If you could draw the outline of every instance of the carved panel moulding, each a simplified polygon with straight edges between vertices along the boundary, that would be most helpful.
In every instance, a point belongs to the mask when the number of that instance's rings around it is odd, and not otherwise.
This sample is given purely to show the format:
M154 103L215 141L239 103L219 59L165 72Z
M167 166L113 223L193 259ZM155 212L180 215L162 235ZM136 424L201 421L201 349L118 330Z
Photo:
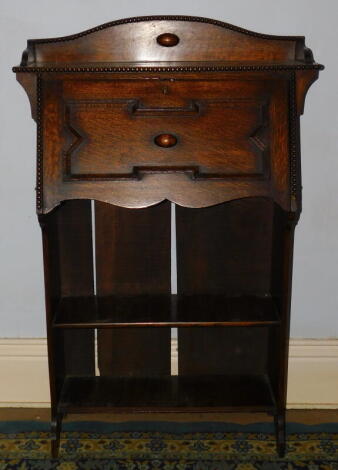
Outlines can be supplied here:
M246 100L191 100L185 108L144 108L138 100L117 100L88 100L66 101L64 108L66 137L64 151L64 180L96 180L141 179L143 173L172 173L183 172L192 179L267 178L269 174L269 163L266 155L268 148L268 103ZM174 133L175 145L163 148L155 144L157 135ZM201 137L198 131L201 120L205 134ZM237 126L239 113L243 114L242 126ZM186 125L185 119L189 119L190 125ZM196 127L191 123L198 119ZM215 127L215 115L218 121ZM128 132L128 141L124 138ZM222 148L217 142L222 141ZM133 165L136 160L138 165Z

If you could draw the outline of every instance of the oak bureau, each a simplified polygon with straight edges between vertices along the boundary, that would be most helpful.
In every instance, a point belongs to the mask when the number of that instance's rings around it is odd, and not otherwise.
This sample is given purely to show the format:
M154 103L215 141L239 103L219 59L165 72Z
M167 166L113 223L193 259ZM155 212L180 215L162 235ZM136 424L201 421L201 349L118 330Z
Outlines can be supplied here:
M33 117L37 124L37 214L42 229L53 440L52 453L57 456L63 415L69 412L141 412L148 411L193 412L266 411L275 417L278 454L285 453L285 418L293 243L294 229L301 211L301 186L299 121L307 91L323 67L315 62L302 37L261 35L217 20L184 16L152 16L116 20L78 34L61 38L29 40L20 65L13 69L29 97ZM171 371L171 328L178 328L178 376ZM172 228L176 227L176 263L172 263ZM177 264L177 293L172 291L171 274Z

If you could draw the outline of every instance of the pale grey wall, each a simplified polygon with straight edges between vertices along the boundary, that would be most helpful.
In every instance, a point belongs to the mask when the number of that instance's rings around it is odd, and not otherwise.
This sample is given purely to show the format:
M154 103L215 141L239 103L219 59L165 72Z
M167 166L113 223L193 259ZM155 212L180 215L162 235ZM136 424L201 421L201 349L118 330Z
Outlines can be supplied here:
M337 143L338 116L337 87L338 67L336 50L338 41L337 29L338 3L334 0L284 0L278 3L271 0L174 0L166 3L152 0L116 2L108 0L1 0L0 7L0 81L1 104L0 139L0 211L1 215L0 258L0 337L43 337L45 332L42 289L43 284L40 234L34 211L35 139L35 125L30 118L28 100L11 72L11 66L18 63L27 38L51 37L74 33L111 20L132 16L154 14L181 14L205 16L222 20L264 33L305 35L309 46L314 50L316 59L327 67L309 93L302 123L302 140L304 200L304 211L296 234L292 329L293 337L338 337L338 166Z

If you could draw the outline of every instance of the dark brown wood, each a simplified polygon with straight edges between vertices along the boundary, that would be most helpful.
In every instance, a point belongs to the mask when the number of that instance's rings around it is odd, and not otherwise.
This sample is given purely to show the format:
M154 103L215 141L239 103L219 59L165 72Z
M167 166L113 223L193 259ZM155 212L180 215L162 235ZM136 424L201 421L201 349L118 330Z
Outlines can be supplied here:
M195 209L176 207L177 246L178 284L179 293L189 294L214 293L232 295L255 294L259 293L263 296L269 293L270 285L271 241L273 206L272 200L260 198L250 198L201 209Z
M166 294L170 292L170 204L166 202L154 207L143 210L134 211L99 203L95 203L96 253L96 276L97 294L101 296L137 294ZM98 356L100 375L134 376L170 375L170 328L164 328L159 331L149 328L137 329L129 328L123 331L109 330L98 330Z
M152 16L120 20L102 25L87 31L63 38L50 39L30 40L23 56L22 65L27 65L35 62L42 63L54 62L71 64L80 62L117 62L121 61L128 62L155 60L167 61L174 60L190 61L197 60L201 61L218 60L251 61L258 60L275 62L289 60L312 61L304 44L304 37L289 37L266 35L252 32L220 21L188 16ZM159 47L157 40L159 35L168 34L176 34L180 39L180 47L174 48Z
M270 278L271 226L272 202L264 199L247 199L203 209L193 209L176 207L178 290L180 294L199 294L208 292L231 295L250 295L259 293L263 296L268 295ZM244 368L256 368L260 372L265 368L267 333L266 329L248 330L244 332L240 329L194 329L188 330L180 328L178 332L179 364L179 373L185 374L214 373L227 373ZM203 348L199 347L203 343Z
M48 321L50 325L56 313L56 308L61 298L71 295L93 295L93 271L91 243L91 217L89 201L69 201L52 214L40 220L43 228L43 235L46 240L48 264L49 288L46 294L51 305ZM62 370L61 379L63 375L87 375L94 372L94 339L93 332L89 330L85 332L73 332L66 329L62 335L56 333L58 337L55 345L57 357L68 356Z
M48 361L51 406L51 423L52 441L51 448L52 458L56 457L58 453L61 428L61 419L57 409L60 397L60 393L63 386L63 380L65 376L65 363L62 344L57 353L58 339L63 333L53 332L52 325L54 314L55 305L59 302L60 296L60 288L57 246L57 241L55 236L57 227L54 213L48 216L48 224L44 215L39 217L42 234L44 272L45 294L46 321L47 337Z
M53 320L56 313L56 305L61 298L71 295L93 295L93 270L91 230L90 201L68 201L52 215L50 221L48 217L43 222L46 226L47 235L50 239L49 245L53 251L49 254L51 259L49 268L52 272L52 279L51 284L52 293L49 293L53 306L49 323ZM56 351L56 357L67 357L63 367L62 376L69 374L74 375L83 375L94 374L94 336L93 331L73 332L66 329L62 334L56 333L58 339L55 343Z
M177 295L152 294L148 295L97 297L69 297L62 299L57 309L53 326L57 328L87 328L140 327L159 327L222 326L242 326L275 325L279 324L279 315L273 300L269 297L255 297L251 296L232 298L222 295L193 295L189 296Z
M294 228L301 213L300 117L307 92L323 66L315 62L302 37L264 35L215 20L186 16L151 16L114 21L68 37L28 41L20 66L13 69L29 98L33 117L37 123L37 211L43 234L47 327L52 416L53 456L57 454L63 413L70 411L105 411L107 407L119 411L176 411L265 410L274 415L279 455L285 452L285 416ZM170 229L170 202L176 203L176 223L178 294L171 294ZM178 377L170 376L170 329L178 326ZM98 329L97 342L100 378L94 372L94 329ZM91 213L91 200L95 200L95 214ZM94 287L93 261L96 273L96 293ZM92 230L95 235L94 251L92 245Z
M257 34L219 21L183 16L173 16L130 19L114 22L65 38L29 41L21 67L17 69L18 78L31 98L33 114L34 110L34 82L24 77L25 72L43 73L45 91L40 94L50 105L44 108L45 146L40 149L52 171L44 172L39 165L38 212L47 213L64 199L90 198L126 207L145 207L166 199L191 207L207 206L242 197L260 196L271 197L286 210L294 210L288 191L290 169L286 158L288 115L286 96L291 70L297 73L297 112L301 113L306 91L322 67L314 62L311 52L305 45L303 37L281 37ZM157 152L149 145L158 131L175 135L184 130L180 144L165 154L161 148ZM142 124L135 118L139 113L127 113L128 104L133 107L135 101L141 101L141 106L148 106L161 104L162 113L157 120L153 114ZM186 107L193 100L202 100L195 124L167 109L173 105ZM181 40L176 47L161 47L156 40L159 34L177 34ZM124 150L124 158L109 158L113 151L121 155L121 146L128 144L130 148ZM223 102L216 102L223 94L232 101L233 109ZM242 109L240 103L246 96L251 103L248 109ZM59 152L65 152L67 165L60 165ZM63 127L66 119L66 131L51 138L58 128ZM200 155L198 160L189 159L188 155ZM128 130L129 138L126 143L122 138ZM47 82L51 80L62 82L59 86ZM223 129L220 125L225 119L229 125ZM208 134L208 146L201 138ZM210 90L220 81L221 88ZM246 72L237 80L237 72ZM88 80L87 71L95 72ZM223 143L222 148L216 144L221 138ZM87 129L88 121L92 123L92 129ZM227 161L228 165L220 165L219 161ZM62 70L71 72L62 75Z
M285 209L290 209L288 146L288 75L272 80L252 79L234 81L228 76L221 80L175 80L166 84L167 92L163 94L163 83L158 80L54 80L44 82L42 98L49 103L43 116L44 158L42 211L49 212L60 200L86 197L134 208L144 207L167 198L184 206L199 207L247 196L271 196ZM160 134L172 135L169 149L154 144L154 138ZM57 158L60 152L64 154L64 159ZM128 133L128 141L123 137Z
M60 78L65 76L69 78L75 73L81 73L85 79L86 75L93 76L93 74L98 78L109 73L119 74L119 78L123 75L127 78L158 78L159 72L163 78L167 76L170 78L177 72L184 73L186 77L192 77L198 74L207 72L207 77L212 78L222 72L233 72L233 74L240 72L260 72L278 74L279 72L318 71L325 69L323 65L312 62L308 63L301 61L266 62L258 61L248 61L248 62L225 60L219 61L174 61L148 61L126 62L88 62L74 63L73 65L61 64L57 62L41 63L35 63L25 66L15 66L12 70L19 75L22 74L42 74L56 73Z
M54 455L56 455L61 424L61 418L57 410L57 405L60 398L60 393L66 376L95 375L94 344L94 333L92 329L82 330L53 330L52 325L60 299L72 295L93 295L93 272L90 201L68 201L51 214L39 217L43 236L47 325L48 350L51 396L51 412L53 425L55 429L55 438L52 446Z
M147 411L170 412L188 411L194 412L209 411L207 412L232 411L247 409L258 411L274 410L274 398L271 394L268 379L265 375L252 375L205 375L193 377L177 376L143 378L143 377L116 378L100 377L79 378L69 377L65 384L59 406L59 412L94 412L107 411L107 408L120 412L143 412Z
M177 35L170 33L164 33L160 35L156 39L159 45L166 47L172 47L177 45L179 41L179 37Z
M293 254L294 232L297 221L293 216L289 216L286 223L282 238L282 247L281 251L283 256L281 270L281 281L278 301L281 314L281 324L276 338L277 342L277 366L279 370L277 381L278 391L276 395L277 409L275 418L277 437L277 443L279 455L283 456L286 448L285 415L285 408L287 397L288 363L289 347L290 321L291 295L292 276Z
M90 201L69 201L60 208L58 215L58 227L59 257L60 269L59 273L60 285L60 293L61 297L66 297L72 295L89 295L93 294L94 285L93 282L93 265L92 248L91 225L91 212ZM67 356L67 364L66 373L73 375L83 375L94 374L94 332L90 330L86 332L76 333L64 330L65 355Z
M177 137L171 134L160 134L154 138L154 143L160 147L167 148L173 147L177 142Z

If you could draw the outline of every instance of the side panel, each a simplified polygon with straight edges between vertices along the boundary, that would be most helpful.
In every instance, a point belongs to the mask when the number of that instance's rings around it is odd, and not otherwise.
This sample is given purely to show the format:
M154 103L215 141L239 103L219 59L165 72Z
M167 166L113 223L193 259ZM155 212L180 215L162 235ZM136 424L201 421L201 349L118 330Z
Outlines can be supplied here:
M93 269L90 201L68 201L49 215L40 217L43 234L46 298L48 343L52 398L52 409L56 406L65 375L95 375L94 347L94 334L92 330L53 329L52 324L58 302L61 297L76 296L87 296L93 294Z

